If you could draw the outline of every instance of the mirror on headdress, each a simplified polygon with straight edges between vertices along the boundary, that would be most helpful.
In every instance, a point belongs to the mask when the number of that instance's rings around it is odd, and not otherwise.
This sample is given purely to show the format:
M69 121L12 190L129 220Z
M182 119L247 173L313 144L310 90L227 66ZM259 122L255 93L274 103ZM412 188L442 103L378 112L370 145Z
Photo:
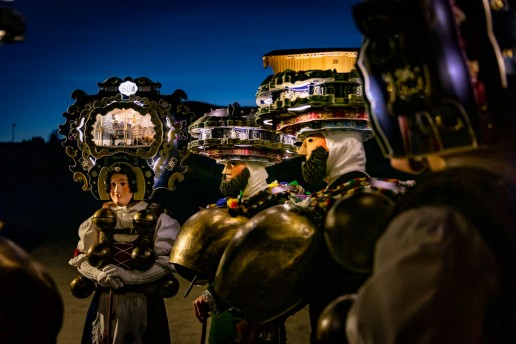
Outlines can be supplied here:
M154 123L152 123L151 117L148 113L144 115L136 110L129 108L116 108L109 111L105 114L99 112L95 117L95 121L92 126L92 130L91 134L93 138L93 142L96 146L111 147L138 148L150 147L155 141L156 132Z
M182 181L188 169L184 162L188 155L186 147L188 139L187 127L192 116L182 102L187 97L185 91L177 90L169 95L161 95L158 90L162 85L143 77L134 79L127 77L123 79L112 77L99 84L98 94L90 95L81 90L74 91L71 96L76 101L63 115L68 121L59 127L59 131L66 139L62 144L68 156L74 160L69 169L73 172L75 181L82 182L84 191L91 191L96 199L106 199L99 187L102 169L115 161L125 161L135 168L145 181L145 191L140 197L148 199L156 188L175 189L174 181Z

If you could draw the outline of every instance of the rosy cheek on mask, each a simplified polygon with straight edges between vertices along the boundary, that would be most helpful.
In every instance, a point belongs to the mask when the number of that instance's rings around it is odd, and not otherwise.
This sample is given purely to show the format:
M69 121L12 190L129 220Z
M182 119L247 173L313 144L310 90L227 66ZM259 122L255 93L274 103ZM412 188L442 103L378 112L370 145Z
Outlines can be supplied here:
M298 151L299 156L300 155L304 155L308 161L313 151L314 150L319 147L323 147L326 151L330 151L329 150L326 143L326 139L322 136L310 136L305 139L302 145Z

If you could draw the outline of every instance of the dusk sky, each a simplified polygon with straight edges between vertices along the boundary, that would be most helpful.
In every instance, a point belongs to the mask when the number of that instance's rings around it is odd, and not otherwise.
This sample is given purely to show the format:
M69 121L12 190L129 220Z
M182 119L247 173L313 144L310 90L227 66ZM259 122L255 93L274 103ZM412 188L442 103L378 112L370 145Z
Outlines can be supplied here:
M147 77L162 84L160 94L169 94L178 89L185 91L189 100L205 102L224 107L237 101L243 106L256 106L255 95L258 87L267 76L273 73L270 67L263 68L262 56L273 50L307 48L359 48L361 36L352 19L351 6L360 0L283 0L254 2L243 0L212 1L200 0L181 1L166 0L16 0L11 2L0 1L0 6L13 8L22 13L26 21L26 36L24 42L0 45L0 142L18 142L40 136L46 140L66 120L61 116L74 101L69 95L78 88L89 94L97 94L97 83L112 77Z

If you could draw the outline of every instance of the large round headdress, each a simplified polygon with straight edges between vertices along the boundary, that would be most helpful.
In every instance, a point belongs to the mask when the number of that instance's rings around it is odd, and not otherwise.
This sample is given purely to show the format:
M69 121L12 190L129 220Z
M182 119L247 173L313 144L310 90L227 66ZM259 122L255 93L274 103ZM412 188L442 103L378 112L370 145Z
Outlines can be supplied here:
M247 161L260 162L266 165L272 165L295 156L295 138L291 135L278 133L271 129L262 127L257 124L255 109L241 110L239 104L235 103L227 108L220 108L207 113L189 126L189 132L192 137L188 147L191 152L203 155L215 160L219 163L224 163L228 161Z
M362 93L362 84L358 73L354 68L359 49L300 49L298 50L279 50L271 52L263 56L264 67L271 66L274 72L263 81L256 94L256 102L259 107L257 116L258 122L262 125L271 125L273 129L281 133L296 136L297 140L301 141L308 135L322 131L335 130L349 130L361 132L365 141L372 136L368 115L365 110L365 104Z

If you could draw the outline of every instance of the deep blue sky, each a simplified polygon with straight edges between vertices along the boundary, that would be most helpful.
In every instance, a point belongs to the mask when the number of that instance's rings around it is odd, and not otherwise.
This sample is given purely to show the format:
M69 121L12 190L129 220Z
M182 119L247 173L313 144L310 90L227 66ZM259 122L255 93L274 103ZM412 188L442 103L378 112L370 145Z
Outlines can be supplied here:
M12 142L14 122L14 141L18 142L39 136L47 140L51 132L64 122L62 115L73 102L70 96L74 90L80 89L90 94L98 93L97 83L111 77L147 77L162 84L160 93L168 94L177 89L184 89L189 99L225 106L236 101L245 106L256 106L254 97L258 86L273 71L262 66L262 55L274 50L303 48L360 47L361 37L351 17L350 7L360 0L283 0L267 1L229 0L225 1L187 0L16 0L12 2L0 2L0 6L16 8L26 18L26 37L24 42L0 46L0 142Z

